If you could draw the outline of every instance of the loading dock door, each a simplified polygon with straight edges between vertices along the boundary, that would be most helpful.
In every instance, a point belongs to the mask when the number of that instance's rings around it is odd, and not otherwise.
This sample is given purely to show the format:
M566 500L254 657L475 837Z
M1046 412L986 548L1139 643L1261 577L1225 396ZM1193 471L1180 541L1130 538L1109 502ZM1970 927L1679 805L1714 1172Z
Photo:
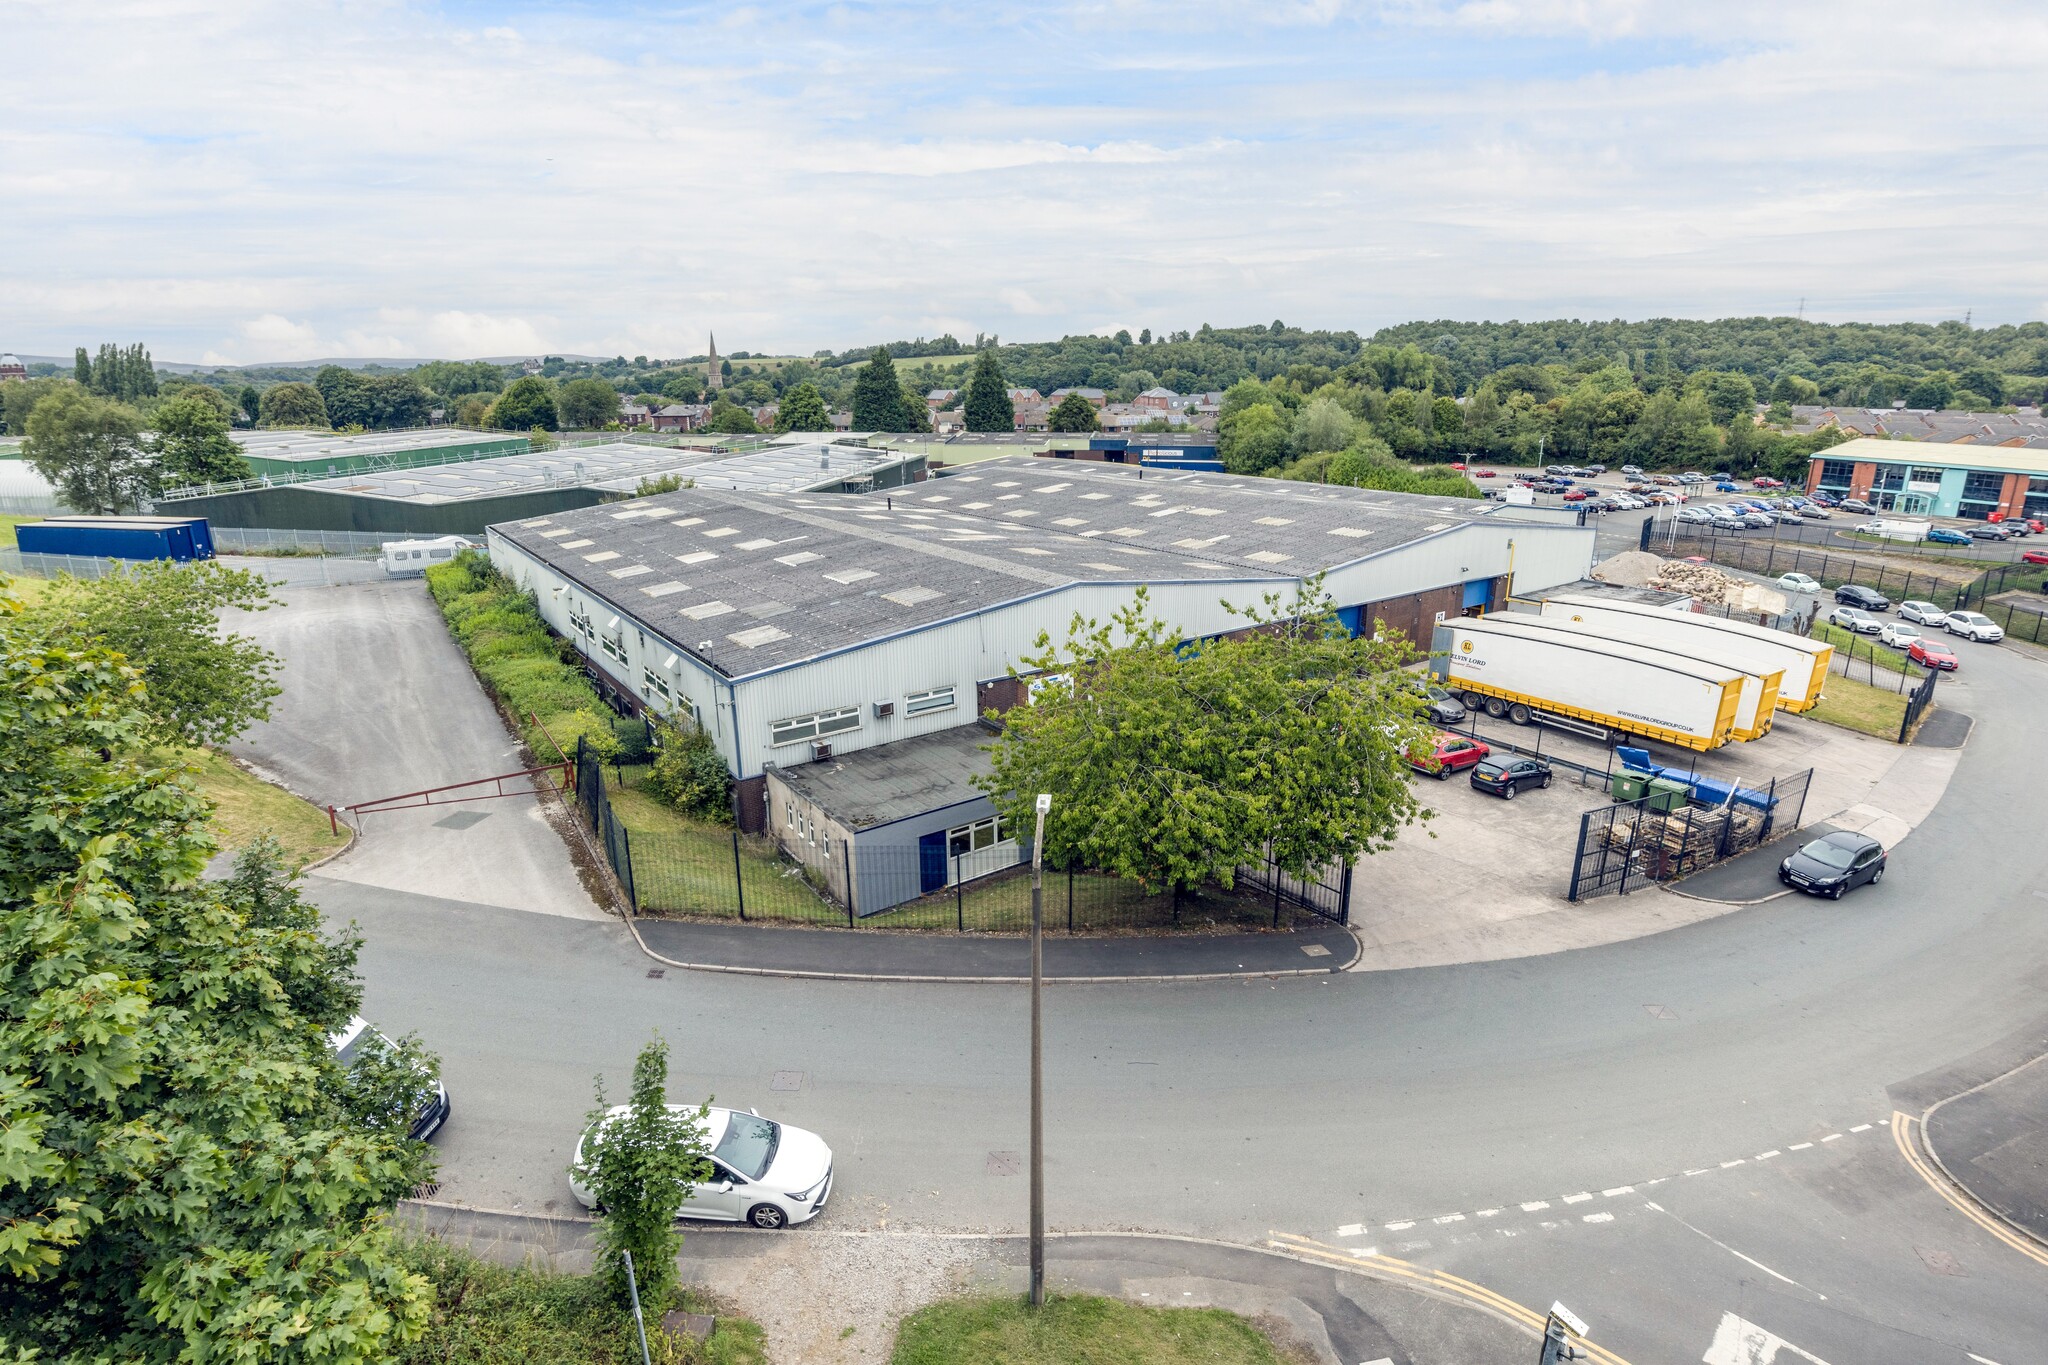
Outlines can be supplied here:
M1490 607L1493 579L1468 580L1463 586L1461 609L1463 615L1470 616L1480 615Z
M920 866L920 894L927 894L943 888L947 882L946 831L938 831L919 837Z
M1364 632L1365 623L1363 617L1364 609L1362 605L1339 608L1336 614L1340 622L1355 639Z

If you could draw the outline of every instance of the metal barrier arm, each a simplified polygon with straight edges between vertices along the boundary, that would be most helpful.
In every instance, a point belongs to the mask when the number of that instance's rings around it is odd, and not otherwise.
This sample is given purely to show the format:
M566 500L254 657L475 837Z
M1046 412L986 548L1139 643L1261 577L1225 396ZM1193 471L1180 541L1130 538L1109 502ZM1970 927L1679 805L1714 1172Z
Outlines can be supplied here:
M560 762L510 773L401 794L340 807L328 806L331 828L338 834L338 814L344 812L359 816L380 811L460 803L478 800L566 791L573 778L573 762ZM545 787L537 780L509 790L505 784L523 779L537 779L542 775L553 775L553 784ZM446 794L488 785L493 789L471 795L455 796Z

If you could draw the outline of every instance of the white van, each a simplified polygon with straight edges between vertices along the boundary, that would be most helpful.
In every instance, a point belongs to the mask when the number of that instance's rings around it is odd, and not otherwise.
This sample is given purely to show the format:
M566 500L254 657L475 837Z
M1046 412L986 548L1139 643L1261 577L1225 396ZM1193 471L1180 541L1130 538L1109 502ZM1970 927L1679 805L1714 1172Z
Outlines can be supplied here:
M381 560L386 573L395 576L422 575L430 565L449 561L461 550L474 547L473 542L463 537L453 535L435 538L383 542Z

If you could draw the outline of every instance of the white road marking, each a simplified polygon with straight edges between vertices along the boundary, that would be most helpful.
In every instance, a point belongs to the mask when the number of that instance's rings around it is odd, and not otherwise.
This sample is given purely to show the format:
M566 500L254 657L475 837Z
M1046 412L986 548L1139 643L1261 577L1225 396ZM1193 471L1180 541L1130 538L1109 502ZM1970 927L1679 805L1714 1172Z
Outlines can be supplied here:
M1586 1223L1601 1223L1614 1221L1613 1213L1601 1212L1582 1216L1582 1221Z
M1756 1158L1759 1161L1771 1159L1781 1155L1780 1150L1775 1149L1758 1154Z
M1867 1123L1851 1127L1848 1131L1851 1133L1858 1133L1869 1130L1873 1125Z
M1414 1220L1402 1221L1389 1222L1383 1225L1386 1231L1404 1231L1415 1226Z
M1652 1201L1645 1201L1645 1207L1663 1214L1723 1250L1780 1281L1814 1294L1820 1301L1826 1301L1826 1296L1742 1253L1715 1238ZM1738 1360L1736 1365L1748 1365L1747 1360ZM1767 1365L1767 1361L1759 1361L1757 1365ZM1710 1355L1705 1359L1712 1361L1716 1358Z
M1747 1159L1736 1159L1720 1163L1720 1169L1726 1169L1731 1168L1742 1164L1746 1164Z
M1998 1365L1998 1363L1973 1353L1967 1352L1965 1354L1973 1361L1979 1362L1979 1365Z
M1702 1365L1774 1365L1780 1351L1787 1351L1815 1365L1828 1365L1824 1360L1731 1313L1725 1313L1703 1358Z
M1810 1142L1805 1142L1791 1145L1788 1150L1793 1151L1805 1150L1810 1148L1815 1145Z
M1366 1362L1362 1362L1361 1365L1393 1365L1392 1359L1386 1357L1382 1357L1372 1361Z
M1594 1196L1589 1192L1579 1192L1581 1193L1563 1196L1563 1202L1568 1205L1589 1200Z
M1549 1201L1532 1201L1519 1205L1520 1209L1525 1212L1535 1212L1550 1208Z
M1366 1225L1357 1223L1340 1226L1336 1231L1336 1235L1340 1237L1349 1237L1362 1235L1366 1229Z
M1612 1198L1620 1195L1634 1193L1634 1187L1628 1185L1601 1190L1602 1197Z
M1487 1218L1495 1216L1503 1211L1499 1208L1490 1208L1476 1211L1474 1217Z
M1843 1134L1838 1133L1825 1136L1820 1140L1823 1143L1831 1142L1842 1138Z
M1431 1221L1438 1225L1445 1225L1465 1220L1465 1215L1455 1213L1435 1218Z
M1708 1172L1709 1167L1684 1170L1681 1175L1688 1177Z

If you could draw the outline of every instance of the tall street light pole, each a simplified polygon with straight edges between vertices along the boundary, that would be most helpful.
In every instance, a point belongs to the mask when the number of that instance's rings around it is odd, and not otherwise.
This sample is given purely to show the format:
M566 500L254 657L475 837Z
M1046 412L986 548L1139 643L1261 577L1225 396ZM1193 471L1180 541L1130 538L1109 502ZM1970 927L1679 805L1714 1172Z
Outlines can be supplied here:
M1034 1310L1043 1307L1045 1253L1042 1085L1042 971L1043 963L1042 858L1045 820L1053 800L1049 794L1038 794L1035 803L1036 816L1033 849L1031 959L1030 1160L1030 1204L1029 1221L1030 1259L1030 1305Z

